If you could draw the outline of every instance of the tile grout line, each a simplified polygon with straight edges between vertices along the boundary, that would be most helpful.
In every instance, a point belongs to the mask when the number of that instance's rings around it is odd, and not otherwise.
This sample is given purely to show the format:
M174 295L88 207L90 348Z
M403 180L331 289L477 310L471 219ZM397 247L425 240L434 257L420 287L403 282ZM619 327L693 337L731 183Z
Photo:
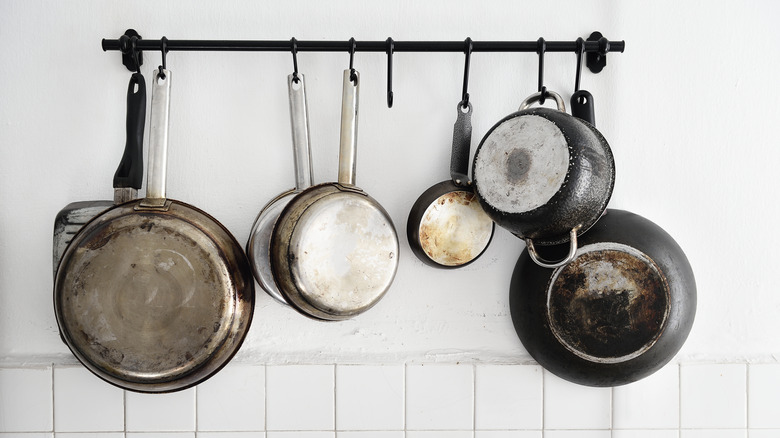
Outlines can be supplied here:
M545 381L546 381L544 368L541 368L542 377L541 375L542 382L541 389L541 401L542 413L541 411L542 416L541 420L542 436L543 438L546 434L545 413L546 409L545 408L545 403L546 399L545 392L545 386L546 388Z
M682 411L683 403L682 401L683 389L682 368L682 364L678 362L677 366L678 370L678 438L682 429L682 416L683 418Z
M267 364L263 366L264 370L263 376L264 394L264 406L263 419L264 417L263 426L264 436L266 436L268 431L268 420L267 416L268 410L268 379L267 374L268 370L268 366Z
M746 386L745 391L746 399L744 415L745 413L745 422L746 430L749 430L750 424L749 425L750 413L750 384L749 386L750 380L750 365L746 363L746 371L745 382Z
M54 371L54 364L52 361L51 366L51 402L52 410L51 417L52 423L51 430L52 436L54 436L55 424L55 404Z
M337 416L337 369L338 365L334 362L333 369L333 418L334 422L333 425L334 437L336 434L337 429L338 431Z
M408 399L407 401L408 393L408 363L404 364L403 389L403 395L404 407L403 411L404 415L403 422L404 437L408 436L408 423L407 425L408 417Z
M472 438L476 438L476 385L477 375L476 364L472 364L472 398L471 397L472 403Z

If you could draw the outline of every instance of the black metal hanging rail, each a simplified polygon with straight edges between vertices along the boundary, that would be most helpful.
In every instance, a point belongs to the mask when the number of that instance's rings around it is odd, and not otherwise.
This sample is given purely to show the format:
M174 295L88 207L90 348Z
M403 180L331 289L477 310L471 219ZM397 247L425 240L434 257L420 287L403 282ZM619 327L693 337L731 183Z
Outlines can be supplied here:
M540 54L540 88L542 79L541 72L544 52L569 52L586 56L586 66L594 73L600 72L606 64L606 54L612 52L624 52L625 41L610 41L598 32L593 32L586 41L579 37L576 41L547 41L541 38L535 41L474 41L467 37L464 41L396 41L390 38L384 41L357 41L353 38L345 41L288 40L170 40L164 37L158 40L141 38L135 30L129 29L118 39L102 39L102 47L104 51L122 51L124 64L130 71L137 71L143 62L142 53L146 50L161 51L164 55L171 51L249 51L290 52L294 55L298 52L349 52L352 56L356 52L379 52L386 53L388 57L388 106L392 106L392 54L398 52L455 52L466 53L468 57L473 52L531 52Z

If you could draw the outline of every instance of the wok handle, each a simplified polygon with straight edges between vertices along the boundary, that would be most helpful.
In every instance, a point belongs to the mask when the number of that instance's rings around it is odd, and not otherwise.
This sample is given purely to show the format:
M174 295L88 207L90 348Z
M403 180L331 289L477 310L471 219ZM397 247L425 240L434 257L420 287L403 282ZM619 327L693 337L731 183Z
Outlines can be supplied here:
M538 265L545 268L556 268L567 265L569 263L576 257L577 246L577 232L579 228L578 226L570 231L570 245L568 254L565 258L557 262L549 261L542 258L537 253L534 245L532 239L528 238L525 239L528 252L532 260Z
M465 108L461 102L457 106L457 118L454 125L452 147L452 151L450 169L450 174L453 182L458 186L467 186L471 184L468 174L469 161L472 130L471 118L472 112L472 104L467 102Z
M356 70L345 69L343 75L343 85L341 119L338 182L342 184L351 185L355 186L356 153L357 149L357 125L358 113L359 85L360 79L359 74ZM354 76L354 82L351 80Z
M133 73L129 82L127 94L126 137L125 149L119 165L114 175L113 188L126 188L141 189L143 177L143 138L145 125L146 107L147 100L145 79L141 73Z
M585 90L578 90L572 94L570 101L573 116L583 120L595 126L595 115L593 98L592 94Z
M149 156L148 164L146 197L140 205L147 207L164 207L166 199L166 181L170 99L171 71L163 69L162 71L155 69L152 85L152 91L150 125Z
M295 75L288 75L287 79L292 133L293 150L296 182L295 189L300 191L312 185L313 175L311 160L311 156L307 101L305 92L304 75L299 73L296 79Z

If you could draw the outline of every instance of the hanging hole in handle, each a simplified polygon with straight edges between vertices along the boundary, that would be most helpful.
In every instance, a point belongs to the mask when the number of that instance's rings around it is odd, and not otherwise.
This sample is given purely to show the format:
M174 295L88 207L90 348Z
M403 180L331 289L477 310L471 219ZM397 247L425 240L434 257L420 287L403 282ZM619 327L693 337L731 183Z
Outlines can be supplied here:
M588 103L588 100L586 96L582 95L581 95L577 97L577 103L579 104L583 104L583 105Z
M553 269L564 266L573 261L576 256L577 248L577 232L581 226L577 226L571 230L569 234L570 238L569 251L567 255L562 260L555 262L546 260L539 256L533 243L532 239L528 238L524 239L526 244L529 255L534 262L541 267Z

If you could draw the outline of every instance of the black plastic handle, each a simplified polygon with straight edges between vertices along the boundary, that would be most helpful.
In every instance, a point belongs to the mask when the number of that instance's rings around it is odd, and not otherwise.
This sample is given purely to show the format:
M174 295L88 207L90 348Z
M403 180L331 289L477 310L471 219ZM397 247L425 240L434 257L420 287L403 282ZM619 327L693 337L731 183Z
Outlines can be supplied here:
M126 142L123 156L114 176L113 188L130 188L141 189L143 177L143 140L145 124L146 104L146 84L143 75L139 73L133 73L128 86L127 99Z
M595 126L595 114L592 94L584 90L578 90L572 94L570 101L571 111L572 109L572 115L586 121Z
M457 111L458 115L454 126L450 169L450 173L452 180L456 185L465 187L469 185L470 181L468 175L470 148L472 132L471 118L472 110L472 105L468 102L463 101L457 104Z

